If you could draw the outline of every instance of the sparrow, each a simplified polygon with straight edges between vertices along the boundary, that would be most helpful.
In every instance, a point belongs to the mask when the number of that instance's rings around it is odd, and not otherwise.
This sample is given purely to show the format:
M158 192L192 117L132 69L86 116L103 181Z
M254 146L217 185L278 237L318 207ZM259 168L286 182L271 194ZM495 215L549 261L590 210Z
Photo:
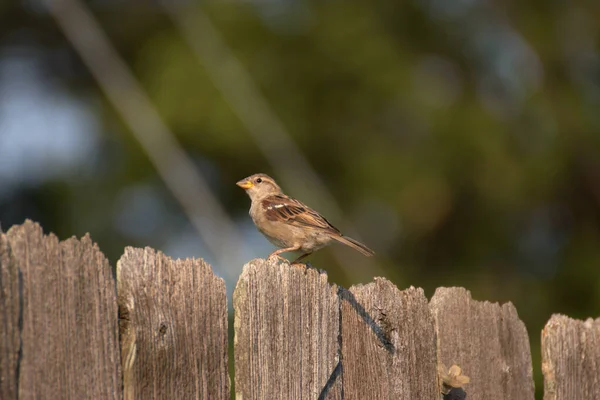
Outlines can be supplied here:
M334 242L338 242L348 246L367 256L371 256L376 253L365 245L349 237L345 236L319 213L301 202L284 194L275 180L265 174L260 173L252 175L237 182L237 186L243 188L251 199L251 205L249 214L258 230L273 244L279 248L270 254L269 258L276 256L281 258L280 254L285 252L300 251L301 255L291 263L297 263L314 252Z

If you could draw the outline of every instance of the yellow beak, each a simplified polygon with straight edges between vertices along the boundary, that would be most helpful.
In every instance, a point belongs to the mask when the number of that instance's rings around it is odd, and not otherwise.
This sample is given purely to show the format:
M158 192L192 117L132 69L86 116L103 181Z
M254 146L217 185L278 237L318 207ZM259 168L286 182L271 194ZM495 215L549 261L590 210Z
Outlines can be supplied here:
M237 182L236 185L244 189L248 189L254 186L254 183L249 180L244 179Z

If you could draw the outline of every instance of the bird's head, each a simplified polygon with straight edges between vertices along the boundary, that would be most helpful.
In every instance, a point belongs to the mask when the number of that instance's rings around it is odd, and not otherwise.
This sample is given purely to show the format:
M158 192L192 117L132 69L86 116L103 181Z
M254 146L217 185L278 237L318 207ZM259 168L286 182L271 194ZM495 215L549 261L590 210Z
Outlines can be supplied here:
M281 193L281 189L274 180L274 179L265 174L259 173L250 176L241 180L236 183L239 187L243 188L252 200L256 200L264 198L271 195L279 194Z

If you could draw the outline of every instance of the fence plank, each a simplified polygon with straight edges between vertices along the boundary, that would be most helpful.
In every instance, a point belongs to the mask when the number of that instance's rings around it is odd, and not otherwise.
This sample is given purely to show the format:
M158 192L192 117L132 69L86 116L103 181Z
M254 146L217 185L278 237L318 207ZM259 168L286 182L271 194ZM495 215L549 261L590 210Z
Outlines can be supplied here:
M54 399L63 398L82 399L86 398L119 399L121 391L120 361L119 356L116 294L114 281L108 261L87 235L79 241L74 238L61 242L53 234L45 236L38 224L27 221L24 225L11 227L7 235L15 259L19 266L22 277L21 300L22 307L21 354L19 365L18 387L20 399Z
M246 264L234 292L235 324L235 368L236 398L251 399L332 399L341 398L341 387L338 362L339 303L337 295L337 286L327 283L327 275L314 269L303 266L257 259Z
M0 399L16 399L18 392L18 365L21 346L20 341L20 320L21 313L19 289L20 282L18 264L11 251L7 236L0 232Z
M468 291L462 288L438 288L430 302L430 306L435 319L438 342L438 360L448 366L457 363L471 380L465 389L469 399L481 399L492 400L497 399L530 400L534 399L534 388L529 340L525 326L519 318L513 305L508 303L501 306L496 303L474 301Z
M589 319L585 321L576 320L560 315L553 315L542 331L542 369L544 376L544 400L562 400L581 399L600 400L600 318L595 320Z
M149 248L141 249L127 248L117 265L118 295L119 306L125 399L229 399L229 387L227 349L227 301L224 281L213 273L211 267L200 259L173 260L161 253Z
M395 399L428 400L440 397L437 375L436 341L433 320L423 290L412 288L401 291L386 279L376 278L374 282L364 286L354 286L348 291L341 291L343 383L344 399Z

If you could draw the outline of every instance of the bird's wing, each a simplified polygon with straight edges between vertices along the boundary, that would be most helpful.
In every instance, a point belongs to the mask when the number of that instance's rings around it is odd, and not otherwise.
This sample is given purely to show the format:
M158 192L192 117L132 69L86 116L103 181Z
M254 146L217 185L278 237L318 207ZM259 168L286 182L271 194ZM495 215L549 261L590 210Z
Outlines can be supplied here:
M324 217L314 210L297 200L284 195L274 195L268 197L262 201L262 205L268 219L272 221L278 221L287 223L292 225L311 228L320 229L339 235L340 231L327 221Z

